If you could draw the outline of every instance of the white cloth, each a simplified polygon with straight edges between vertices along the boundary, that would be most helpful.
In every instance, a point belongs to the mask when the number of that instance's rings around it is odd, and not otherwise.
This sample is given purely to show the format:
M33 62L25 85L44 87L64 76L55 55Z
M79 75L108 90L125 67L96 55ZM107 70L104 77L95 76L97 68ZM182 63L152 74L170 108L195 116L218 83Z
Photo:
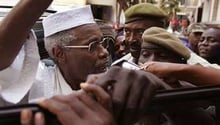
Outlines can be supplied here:
M203 58L192 52L191 53L190 57L187 61L187 64L192 65L201 65L205 67L210 67L218 69L220 69L220 66L216 64L211 64L206 60Z
M27 40L14 61L9 67L1 71L0 72L0 96L1 94L0 102L0 106L8 105L17 104L22 102L23 103L33 102L42 98L48 98L54 95L62 94L67 95L65 94L69 94L73 91L69 85L67 84L59 70L56 66L54 67L48 67L43 63L40 60L39 54L37 46L36 38L33 32L33 30L30 34L29 39Z
M119 59L116 60L110 65L113 66L122 61L125 60L129 62L135 63L133 61L134 59L131 54L132 53L129 53Z
M40 100L38 99L53 97L51 96L58 95L65 95L69 94L73 91L69 85L67 84L60 71L58 67L56 66L52 67L52 66L47 67L44 63L40 62L39 65L36 77L36 79L30 91L29 96L29 102L34 102Z
M13 63L9 67L5 69L0 71L0 93L2 98L7 102L9 102L15 104L22 100L26 94L27 94L31 87L35 78L37 69L37 66L40 59L37 46L36 37L33 32L32 30L27 40L16 58L15 59Z

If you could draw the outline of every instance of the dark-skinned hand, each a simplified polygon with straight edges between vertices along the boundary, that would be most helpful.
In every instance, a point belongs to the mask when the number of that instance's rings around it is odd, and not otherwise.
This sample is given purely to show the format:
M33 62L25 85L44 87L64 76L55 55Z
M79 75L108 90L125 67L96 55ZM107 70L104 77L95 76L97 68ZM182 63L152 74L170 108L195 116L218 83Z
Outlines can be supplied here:
M90 75L87 80L87 83L96 84L101 86L102 87L111 95L113 104L113 109L114 115L116 120L119 125L131 125L138 121L138 120L146 109L149 103L151 102L152 98L155 94L156 90L163 88L169 88L169 86L157 77L150 73L142 71L138 71L125 69L118 67L112 67L105 73L100 74L96 75Z

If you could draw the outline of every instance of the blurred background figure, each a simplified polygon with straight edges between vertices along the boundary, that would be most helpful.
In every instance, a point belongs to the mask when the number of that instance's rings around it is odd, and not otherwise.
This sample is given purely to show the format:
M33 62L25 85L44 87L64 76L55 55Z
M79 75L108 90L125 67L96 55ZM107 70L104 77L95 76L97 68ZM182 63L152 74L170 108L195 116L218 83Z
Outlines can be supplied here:
M113 62L114 61L126 55L128 52L129 51L125 43L125 39L124 30L125 29L121 28L117 31L117 33L115 37L114 50Z
M190 24L190 23L189 19L185 17L186 18L182 18L181 21L181 29L180 33L184 36L186 37L187 35L187 29Z
M180 34L179 31L179 23L178 19L173 18L172 20L171 18L170 25L171 29L171 33L173 33L175 35L179 35Z
M199 23L192 23L194 24L190 24L188 28L188 39L190 47L190 49L194 52L198 54L198 43L203 32L208 28L205 24Z

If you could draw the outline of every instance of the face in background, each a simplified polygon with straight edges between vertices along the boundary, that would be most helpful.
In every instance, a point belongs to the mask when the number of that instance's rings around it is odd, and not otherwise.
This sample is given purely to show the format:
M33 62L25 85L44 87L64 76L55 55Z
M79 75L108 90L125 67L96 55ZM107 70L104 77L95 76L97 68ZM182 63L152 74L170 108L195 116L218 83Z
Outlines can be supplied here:
M200 56L206 59L211 63L218 63L219 65L220 55L220 29L212 28L210 28L206 30L202 35L198 44L198 48L199 54Z
M62 56L63 61L59 64L59 68L63 71L64 77L66 80L70 79L74 81L83 82L86 80L88 74L105 72L107 67L109 55L107 50L102 46L98 44L94 47L92 51L88 51L88 48L70 48L62 47L62 51L63 57ZM76 37L77 35L77 39L71 42L68 46L87 46L92 44L90 43L101 41L102 39L102 34L99 28L96 24L88 24L72 29L71 33L72 32ZM71 78L65 78L65 76L69 77Z
M196 53L198 53L198 43L202 34L202 32L193 32L189 33L188 39L190 44L191 49Z
M125 54L126 56L127 51L125 41L125 36L123 35L118 35L120 36L116 37L114 45L114 48L115 54L114 54L117 59L123 57Z
M187 19L182 19L181 21L181 25L183 28L187 28L189 24L189 20Z
M137 59L139 58L141 48L142 38L141 38L144 31L149 28L155 26L162 27L162 26L161 22L149 20L138 20L136 21L130 22L126 24L125 25L125 37L126 45L127 43L129 50L130 48L130 52L133 57Z
M178 54L177 53L160 46L156 44L145 42L143 42L141 48L140 56L139 61L140 64L143 64L149 61L156 61L163 62L180 63L186 63L182 57Z

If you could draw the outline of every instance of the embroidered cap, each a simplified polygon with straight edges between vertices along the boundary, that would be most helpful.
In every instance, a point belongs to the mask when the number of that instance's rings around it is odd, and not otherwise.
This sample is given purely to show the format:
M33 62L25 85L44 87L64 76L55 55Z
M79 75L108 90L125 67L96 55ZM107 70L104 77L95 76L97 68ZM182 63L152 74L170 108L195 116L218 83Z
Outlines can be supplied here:
M47 37L57 33L61 31L62 31L76 27L86 24L88 24L95 23L91 9L92 8L88 5L85 6L76 8L69 10L64 11L55 13L55 14L49 16L43 20L44 34L45 37Z

